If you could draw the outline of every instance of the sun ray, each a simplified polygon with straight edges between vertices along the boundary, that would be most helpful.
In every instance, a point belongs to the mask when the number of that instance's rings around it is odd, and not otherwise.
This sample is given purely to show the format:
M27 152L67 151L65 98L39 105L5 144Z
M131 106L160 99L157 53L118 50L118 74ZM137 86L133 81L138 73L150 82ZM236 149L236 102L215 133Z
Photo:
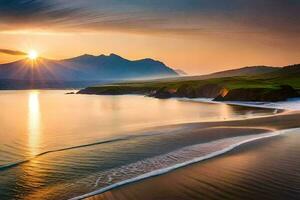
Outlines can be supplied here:
M38 57L39 56L37 51L33 50L30 50L28 53L28 58L31 60L36 60Z

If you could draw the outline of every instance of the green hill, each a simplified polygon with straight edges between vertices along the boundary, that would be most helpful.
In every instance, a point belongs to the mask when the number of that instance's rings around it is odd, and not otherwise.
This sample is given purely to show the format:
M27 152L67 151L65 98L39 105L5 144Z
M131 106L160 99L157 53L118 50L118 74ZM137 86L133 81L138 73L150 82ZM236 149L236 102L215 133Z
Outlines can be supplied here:
M126 82L117 84L94 86L78 91L82 94L98 94L109 95L132 94L141 94L161 98L181 97L196 98L201 97L214 98L221 101L221 100L266 101L280 101L289 98L299 96L297 91L300 91L300 64L274 69L270 72L246 76L239 76L215 78L193 80L195 79L188 80L188 78L168 79L163 79L152 81Z

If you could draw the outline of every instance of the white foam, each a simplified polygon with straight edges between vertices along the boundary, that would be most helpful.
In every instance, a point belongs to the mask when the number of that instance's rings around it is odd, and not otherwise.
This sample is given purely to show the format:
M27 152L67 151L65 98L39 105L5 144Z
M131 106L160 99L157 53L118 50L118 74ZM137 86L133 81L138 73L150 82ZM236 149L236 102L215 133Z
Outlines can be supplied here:
M277 109L292 110L300 110L300 98L292 98L286 101L276 102L251 102L233 101L229 101L223 102L213 101L213 99L209 98L196 98L192 99L186 98L178 98L178 100L188 101L201 102L209 103L222 104L235 105L252 107L265 108Z
M243 140L234 144L232 144L228 146L227 147L217 151L209 153L203 156L197 157L193 159L167 167L149 172L138 176L121 181L108 186L107 186L86 194L72 198L71 200L78 200L86 198L103 193L107 191L124 185L142 180L148 178L160 175L185 166L205 160L221 155L230 151L243 144L262 139L276 136L288 133L291 131L298 130L300 129L285 129L287 130L282 130L273 132L265 133L254 136L245 136L235 137L236 138L242 138L242 137L246 138L248 137L248 139ZM198 145L193 145L186 148L190 148Z

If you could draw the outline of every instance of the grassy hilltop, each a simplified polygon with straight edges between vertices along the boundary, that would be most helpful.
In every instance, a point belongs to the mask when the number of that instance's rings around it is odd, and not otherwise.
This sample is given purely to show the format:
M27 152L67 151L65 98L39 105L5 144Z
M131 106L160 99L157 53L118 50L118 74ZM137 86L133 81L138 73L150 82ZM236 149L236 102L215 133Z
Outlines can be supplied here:
M235 100L264 101L276 101L298 96L297 91L300 91L300 65L293 65L273 70L272 72L252 75L248 76L242 76L224 77L203 79L199 77L199 79L195 79L195 77L186 77L174 79L164 79L148 81L142 81L128 82L106 85L93 86L83 89L78 93L91 94L105 94L109 95L128 94L142 94L159 98L182 97L196 98L197 97L205 97L216 98L216 100Z

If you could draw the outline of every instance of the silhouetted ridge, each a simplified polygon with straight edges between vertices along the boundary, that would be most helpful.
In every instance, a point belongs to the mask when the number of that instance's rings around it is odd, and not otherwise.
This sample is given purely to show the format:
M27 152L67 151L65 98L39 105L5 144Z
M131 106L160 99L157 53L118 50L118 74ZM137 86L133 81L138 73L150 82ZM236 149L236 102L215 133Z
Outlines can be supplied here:
M124 58L116 54L112 53L108 56L106 57L108 57L121 59L125 59ZM126 58L125 60L127 60Z
M144 59L133 61L125 59L118 55L112 53L108 56L102 55L97 56L86 54L76 57L58 61L41 58L37 59L34 67L31 66L32 62L27 59L11 63L0 65L0 79L32 80L49 81L94 81L113 80L118 81L123 80L147 78L159 78L179 75L172 69L161 62L150 59Z

